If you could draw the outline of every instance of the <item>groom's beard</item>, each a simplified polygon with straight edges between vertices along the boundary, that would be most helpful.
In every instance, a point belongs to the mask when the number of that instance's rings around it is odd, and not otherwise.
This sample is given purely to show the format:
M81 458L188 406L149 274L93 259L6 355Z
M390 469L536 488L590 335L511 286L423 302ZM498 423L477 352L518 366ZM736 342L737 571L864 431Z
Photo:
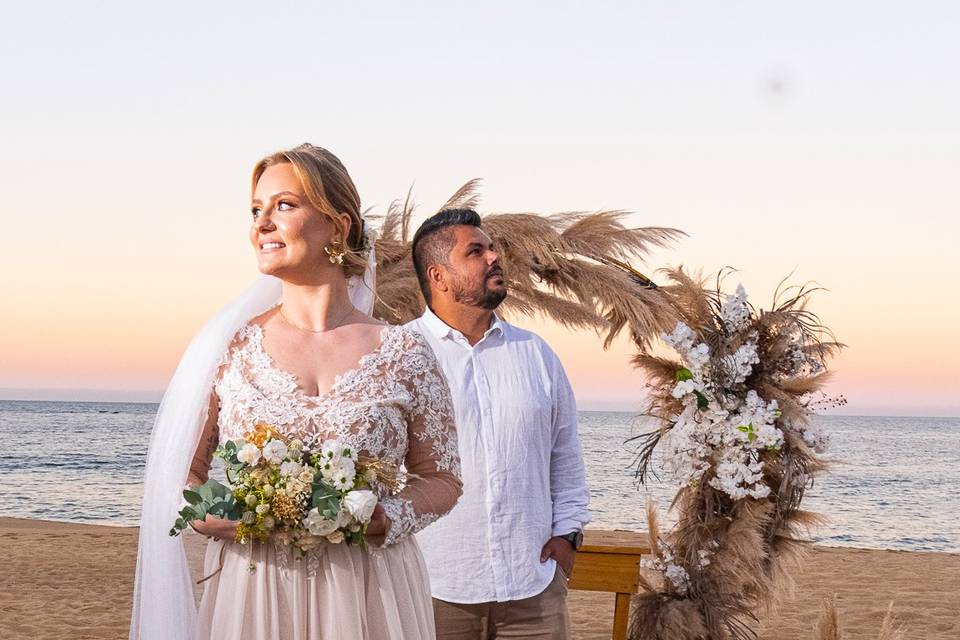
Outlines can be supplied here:
M502 272L498 267L487 272L482 281L478 282L470 280L457 274L452 283L452 292L455 301L461 304L491 310L496 309L506 297L507 293L506 287L495 289L491 289L486 285L491 275Z

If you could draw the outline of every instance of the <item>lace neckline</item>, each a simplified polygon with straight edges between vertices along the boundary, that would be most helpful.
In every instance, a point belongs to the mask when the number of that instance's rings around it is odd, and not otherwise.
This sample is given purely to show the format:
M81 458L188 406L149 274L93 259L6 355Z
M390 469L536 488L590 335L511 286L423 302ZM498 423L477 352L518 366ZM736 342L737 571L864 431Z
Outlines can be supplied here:
M269 353L262 346L263 328L258 324L252 322L246 325L245 330L250 336L250 342L258 358L262 360L263 366L269 369L275 374L284 379L287 385L297 395L304 399L317 403L322 402L336 395L341 388L348 381L361 373L372 364L378 361L384 352L390 337L390 330L397 327L387 324L380 332L380 341L377 347L360 357L356 365L336 375L330 388L321 394L317 395L310 395L301 387L298 376L279 367Z

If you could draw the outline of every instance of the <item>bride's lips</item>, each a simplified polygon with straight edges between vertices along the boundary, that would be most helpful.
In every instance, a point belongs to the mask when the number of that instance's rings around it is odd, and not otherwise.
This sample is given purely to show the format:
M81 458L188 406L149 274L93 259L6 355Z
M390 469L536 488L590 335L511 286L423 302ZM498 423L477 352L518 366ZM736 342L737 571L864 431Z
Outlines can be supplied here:
M267 253L279 250L286 247L285 243L278 241L267 241L265 242L261 242L259 245L261 253Z

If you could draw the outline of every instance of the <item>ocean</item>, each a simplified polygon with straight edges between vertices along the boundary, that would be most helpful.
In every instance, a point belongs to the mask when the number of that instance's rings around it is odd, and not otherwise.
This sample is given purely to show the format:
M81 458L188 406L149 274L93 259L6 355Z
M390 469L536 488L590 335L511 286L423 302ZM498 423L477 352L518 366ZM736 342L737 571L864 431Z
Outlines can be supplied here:
M828 516L829 523L812 532L812 540L821 545L884 549L960 552L960 418L822 416L817 418L833 439L827 458L833 463L830 471L817 480L805 498L804 507ZM0 516L17 517L113 525L136 525L139 517L143 468L156 404L68 402L0 401ZM645 430L630 413L618 412L580 412L580 430L592 499L593 528L643 530L645 502L653 498L665 515L676 488L664 473L638 488L631 466L635 452L626 439Z

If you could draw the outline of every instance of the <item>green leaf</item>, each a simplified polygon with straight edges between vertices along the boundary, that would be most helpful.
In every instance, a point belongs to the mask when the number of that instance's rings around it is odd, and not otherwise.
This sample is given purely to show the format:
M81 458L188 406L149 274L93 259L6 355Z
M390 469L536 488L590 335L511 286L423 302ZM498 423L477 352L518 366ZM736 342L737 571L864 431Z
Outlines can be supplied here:
M191 487L184 491L184 496L190 504L179 511L179 517L174 523L169 533L173 536L177 535L187 527L190 522L206 519L207 513L232 520L240 520L242 514L235 503L232 490L214 479L210 479L202 485Z
M742 425L737 427L738 430L744 433L748 433L750 431L750 427Z
M705 395L703 395L700 391L694 390L694 394L696 395L697 399L697 405L699 409L704 409L709 406L709 402Z
M693 376L690 370L686 368L679 368L675 373L675 377L676 381L683 381L692 380Z

